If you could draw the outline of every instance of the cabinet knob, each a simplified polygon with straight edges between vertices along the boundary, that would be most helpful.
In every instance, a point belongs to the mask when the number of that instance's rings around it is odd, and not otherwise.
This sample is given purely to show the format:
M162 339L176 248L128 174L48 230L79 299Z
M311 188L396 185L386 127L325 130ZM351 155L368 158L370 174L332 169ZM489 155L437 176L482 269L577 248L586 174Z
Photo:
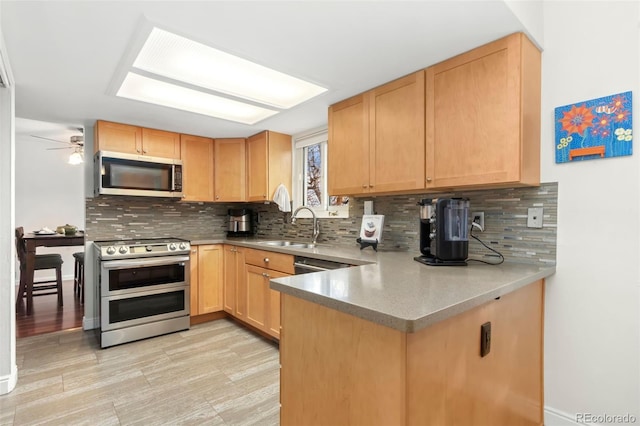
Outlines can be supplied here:
M216 196L216 199L219 199L220 197L221 196Z
M145 154L148 152L145 150L143 150L142 153Z
M375 186L373 185L370 184L369 186L368 184L369 188L373 188Z
M267 273L262 273L262 276L266 278L268 278L271 276Z
M263 198L266 198L266 194L263 194Z
M141 150L140 149L136 149L136 150L137 153L141 153Z
M267 263L269 263L270 260L267 256L265 259L264 257L264 262Z
M362 188L367 188L368 185L366 184L362 184Z
M198 252L196 251L198 250L194 249L190 252L193 253L194 253L194 254Z
M427 177L426 180L426 182L431 182L432 180L432 178L431 177Z

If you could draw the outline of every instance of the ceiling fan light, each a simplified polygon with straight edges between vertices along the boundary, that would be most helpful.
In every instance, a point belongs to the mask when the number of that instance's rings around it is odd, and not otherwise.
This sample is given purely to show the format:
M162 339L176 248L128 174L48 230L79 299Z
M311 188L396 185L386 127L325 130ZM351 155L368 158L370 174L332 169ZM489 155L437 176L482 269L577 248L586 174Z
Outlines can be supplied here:
M74 152L70 155L68 160L68 164L74 165L78 165L84 162L83 156L81 153L76 151L77 152Z

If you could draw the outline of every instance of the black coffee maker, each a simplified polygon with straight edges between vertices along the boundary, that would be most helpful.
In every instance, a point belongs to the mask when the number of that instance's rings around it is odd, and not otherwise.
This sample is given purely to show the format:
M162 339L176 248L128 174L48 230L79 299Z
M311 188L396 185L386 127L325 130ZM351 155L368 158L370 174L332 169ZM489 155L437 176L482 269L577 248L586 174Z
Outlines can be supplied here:
M440 199L422 199L418 204L420 208L420 250L423 255L413 258L418 262L433 266L466 266L468 254L468 232L469 200L465 198L444 198Z

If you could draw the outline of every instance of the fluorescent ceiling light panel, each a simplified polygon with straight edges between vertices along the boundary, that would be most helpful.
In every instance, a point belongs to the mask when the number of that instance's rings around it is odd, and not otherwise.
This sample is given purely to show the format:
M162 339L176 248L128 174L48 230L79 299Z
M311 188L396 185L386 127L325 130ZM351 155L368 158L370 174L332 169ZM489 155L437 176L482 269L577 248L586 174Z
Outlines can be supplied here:
M277 113L277 111L271 110L194 90L150 78L129 72L125 78L116 96L160 105L248 124L253 124Z
M290 108L322 93L327 89L235 56L183 37L154 27L133 65L136 68L155 74L237 97L283 109Z

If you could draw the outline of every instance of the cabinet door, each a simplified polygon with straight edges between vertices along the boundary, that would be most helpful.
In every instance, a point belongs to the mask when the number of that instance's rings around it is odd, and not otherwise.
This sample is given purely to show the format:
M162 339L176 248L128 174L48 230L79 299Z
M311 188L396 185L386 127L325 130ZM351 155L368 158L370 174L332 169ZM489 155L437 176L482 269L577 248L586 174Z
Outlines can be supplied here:
M236 291L236 308L234 314L237 318L244 320L246 318L247 306L247 274L245 270L245 249L240 247L236 247L235 258L236 256L236 262L235 266L236 270L235 274L236 278L236 283L235 287Z
M183 166L183 201L214 201L213 161L214 145L213 139L187 135L180 135L181 147Z
M198 278L199 314L221 311L223 308L222 293L223 295L223 250L222 245L202 245L198 247Z
M539 94L537 102L529 85L537 87L538 95L540 90L539 63L539 52L534 48L527 49L529 59L521 59L523 34L514 34L428 68L426 74L426 141L427 187L466 186L520 182L522 161L529 162L523 155L521 143L523 136L531 138L522 132L521 124L537 134L537 149L525 149L538 162L531 168L539 170L539 120L540 113ZM521 74L523 64L528 65L529 81L524 89ZM532 114L524 121L522 114L522 108L529 108ZM524 105L521 97L526 95L532 105ZM532 126L524 122L538 123Z
M264 201L269 199L268 188L268 176L269 172L268 161L268 140L267 132L262 132L248 138L246 147L247 151L247 197L248 201Z
M403 190L421 189L425 187L425 114L424 110L425 94L425 76L423 70L377 88L369 92L370 100L370 147L371 151L370 192L383 192Z
M223 309L234 316L236 309L236 282L237 278L236 257L236 247L234 246L224 245L224 274L223 305Z
M275 132L266 131L250 137L247 140L247 195L248 201L263 201L272 199L276 189L281 184L285 185L291 195L292 183L292 155L291 136Z
M152 129L142 128L142 153L149 156L179 159L181 158L180 145L180 135L176 133Z
M280 337L281 313L280 292L268 288L268 313L269 311L267 332L271 335L279 339ZM274 271L269 269L267 280L267 287L269 287L269 280L271 279L289 276L290 275Z
M333 105L329 109L328 172L329 195L354 195L370 192L369 167L370 161L369 138L369 98L366 94L362 94Z
M266 278L268 270L251 265L246 265L246 285L247 295L246 316L245 320L251 325L263 331L267 331L268 311L267 313L268 306L267 302L268 294L268 288Z
M124 124L98 120L96 124L95 131L95 152L100 150L134 154L142 154L142 128Z
M190 259L190 312L191 316L199 315L198 292L198 249L195 245L191 248Z
M229 201L233 202L246 200L246 141L242 138L234 138L232 139L216 139L214 145L215 147L214 160L215 201Z

